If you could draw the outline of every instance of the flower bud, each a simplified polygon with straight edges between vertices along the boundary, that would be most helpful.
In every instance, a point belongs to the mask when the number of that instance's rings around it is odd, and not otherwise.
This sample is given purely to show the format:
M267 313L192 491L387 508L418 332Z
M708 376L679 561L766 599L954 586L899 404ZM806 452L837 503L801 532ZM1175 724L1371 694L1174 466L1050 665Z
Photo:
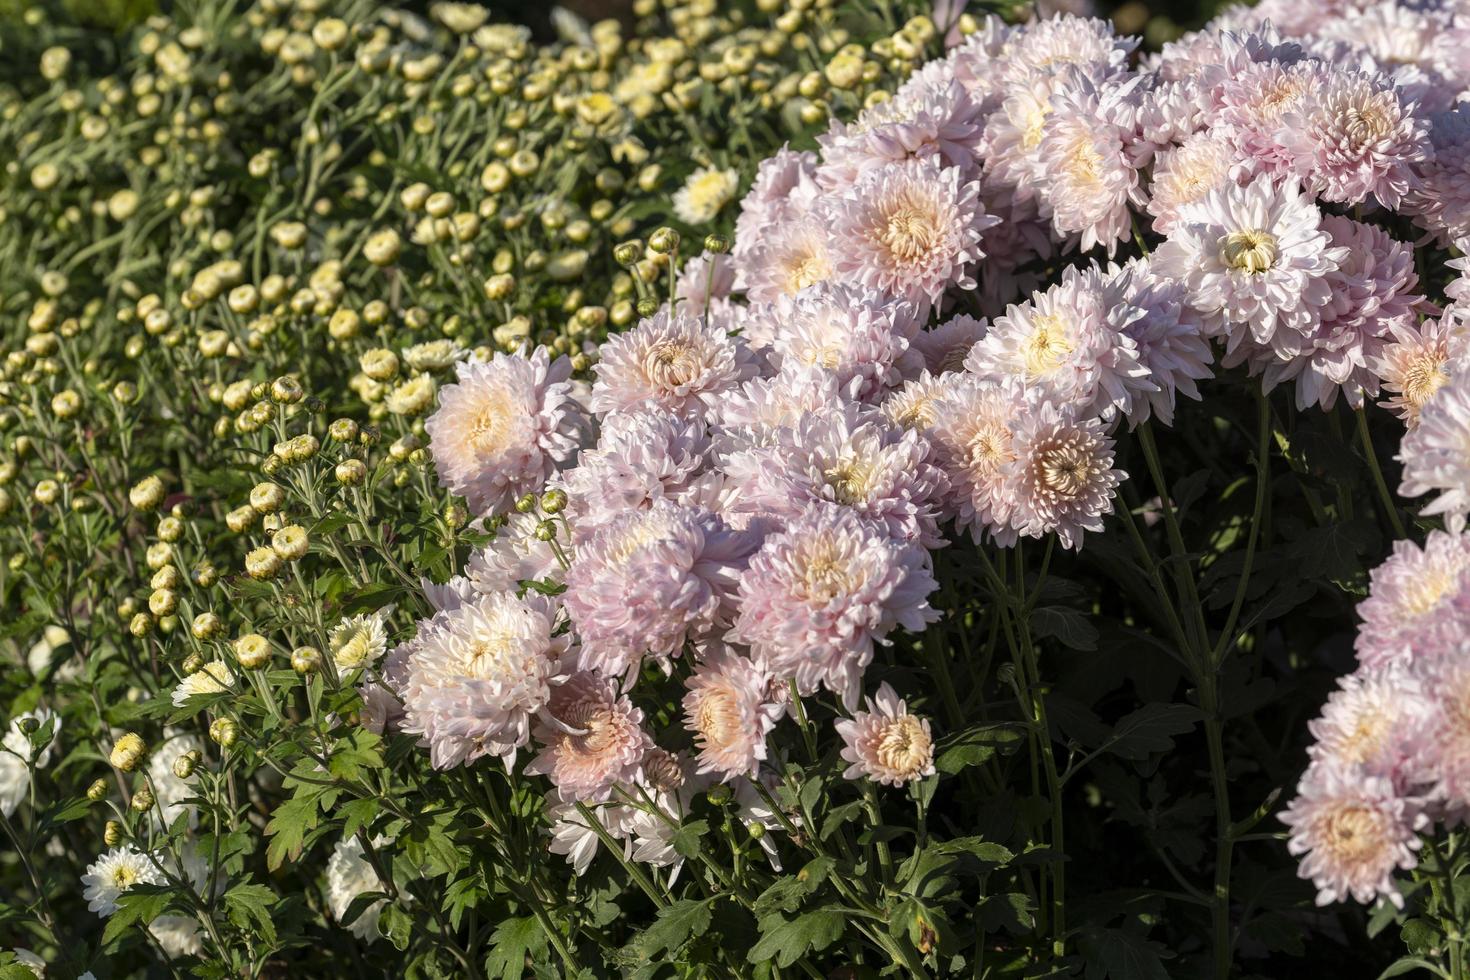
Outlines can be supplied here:
M133 771L146 753L147 747L141 736L134 732L127 732L115 742L110 754L110 763L115 767L125 772Z
M356 439L359 433L359 426L354 420L347 418L340 418L335 420L329 425L328 433L331 438L340 442L350 442Z
M649 245L650 249L656 253L663 254L668 254L676 252L680 244L680 234L672 228L664 226L659 228L650 236Z
M159 508L164 498L164 485L158 476L154 475L145 478L133 487L129 492L129 501L134 508L144 512L149 512Z
M289 561L297 560L305 556L309 547L309 538L305 529L298 525L293 524L280 528L272 538L272 548L280 557Z
M149 608L153 615L160 617L173 613L177 608L177 594L169 589L157 589L149 596Z
M108 787L106 780L99 778L91 783L86 793L88 799L94 802L99 802L107 797Z
M106 846L110 848L115 847L124 839L124 830L121 824L114 820L108 820L105 825L103 838Z
M245 568L248 575L252 578L258 580L267 580L275 576L280 569L282 560L276 552L268 547L259 547L249 552L245 558Z
M155 801L152 790L145 784L138 787L132 797L130 805L133 810L141 813L146 812L153 807Z
M209 737L217 744L227 749L233 746L238 741L238 725L230 718L222 717L214 720L209 727Z
M234 650L237 662L245 669L260 669L269 663L271 656L271 649L269 641L263 636L257 633L248 633L236 639L234 643Z
M292 651L290 658L292 668L300 675L307 676L318 671L321 665L321 654L316 648L309 646L301 646Z
M621 266L629 267L637 263L644 253L644 246L640 240L635 239L621 243L614 248L613 253L614 260Z
M546 542L553 541L557 535L557 528L555 523L550 520L544 520L538 523L534 533L537 539Z
M280 404L294 404L300 401L304 395L301 385L296 379L289 376L283 376L274 380L271 385L270 395L272 400Z
M146 612L137 612L131 619L129 623L129 631L132 636L140 639L146 636L152 631L154 624L152 617Z
M367 467L360 459L349 458L338 464L334 471L336 480L343 486L355 486L361 484L367 477Z
M259 514L269 514L278 511L283 505L285 501L285 492L279 485L267 482L258 483L250 492L250 507Z
M219 616L212 612L205 612L195 615L191 627L191 632L194 637L201 640L208 640L220 634L223 629L223 624Z
M555 488L544 493L541 497L540 503L543 511L548 514L555 515L565 509L568 501L567 495L563 490Z
M172 770L174 776L182 780L190 778L201 760L201 756L197 750L191 750L180 755L173 763Z

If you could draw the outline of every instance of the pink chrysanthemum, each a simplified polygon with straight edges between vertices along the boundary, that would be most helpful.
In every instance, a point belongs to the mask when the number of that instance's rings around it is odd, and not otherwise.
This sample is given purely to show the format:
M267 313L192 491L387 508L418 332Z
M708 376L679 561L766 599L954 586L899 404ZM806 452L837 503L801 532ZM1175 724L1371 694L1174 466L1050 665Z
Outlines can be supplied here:
M1416 116L1416 105L1405 103L1388 81L1362 72L1334 71L1328 77L1326 86L1312 90L1308 98L1283 117L1282 124L1295 157L1295 170L1308 186L1328 202L1358 204L1371 197L1393 209L1416 182L1412 167L1427 158L1430 151L1427 123Z
M1368 776L1387 778L1403 791L1414 778L1411 764L1416 753L1423 748L1422 739L1433 710L1420 680L1405 671L1395 669L1353 673L1340 679L1339 688L1330 695L1319 717L1307 725L1315 741L1308 751L1315 764L1359 768Z
M466 360L456 366L458 382L441 388L439 409L424 423L440 482L456 494L464 496L471 509L482 515L507 508L519 495L539 489L561 464L569 460L579 445L581 414L568 381L572 368L568 357L551 360L545 348L538 347L528 356L497 353L488 361Z
M722 400L715 423L717 428L716 444L718 452L723 458L744 450L773 445L781 429L794 426L812 412L851 402L839 388L835 377L825 370L813 369L786 371L773 377L756 379L748 382Z
M1378 356L1371 364L1385 391L1392 395L1380 403L1404 420L1409 430L1417 426L1422 409L1449 378L1452 355L1458 345L1453 335L1451 317L1447 315L1441 318L1422 321L1417 327L1407 323L1397 323L1390 326L1391 340L1383 346Z
M1102 422L1096 418L1074 420L1066 409L1050 402L1032 402L1014 424L1011 445L1012 458L1006 465L1005 481L1015 500L1009 521L1022 536L1039 537L1053 532L1064 548L1081 549L1082 531L1102 531L1102 517L1112 511L1115 489L1127 474L1114 468L1113 441L1104 434Z
M686 683L687 692L682 701L685 729L693 733L698 753L698 773L715 773L723 780L756 775L760 764L766 757L766 737L784 712L784 706L766 701L767 675L762 667L745 657L728 650L718 650L708 654Z
M917 352L910 353L909 345L919 326L908 304L887 299L853 286L825 284L811 288L792 300L778 302L772 312L779 324L772 343L772 362L782 373L816 368L831 373L850 399L869 401L883 391L901 384L905 377L917 373L921 359Z
M1355 642L1359 660L1367 669L1396 664L1405 665L1438 658L1457 645L1468 623L1456 607L1470 577L1470 537L1433 530L1422 548L1407 539L1394 542L1392 555L1371 572L1368 596L1356 608L1362 622Z
M601 675L583 672L574 674L554 690L546 710L538 717L534 735L543 748L526 768L527 774L547 774L562 801L591 803L606 800L618 784L630 784L638 778L644 756L654 744L642 727L643 714L627 697L616 694L611 681Z
M498 756L507 767L513 766L517 751L529 742L532 717L546 705L561 673L560 660L568 645L567 636L553 636L557 617L554 602L533 592L522 599L508 592L483 596L437 617L426 638L412 649L402 692L405 710L402 731L420 736L430 749L432 765L441 769L471 762L488 755Z
M1287 850L1301 858L1299 876L1312 881L1318 890L1317 905L1325 905L1350 898L1367 905L1380 896L1401 909L1403 900L1392 879L1395 871L1415 868L1420 841L1417 834L1427 821L1415 802L1397 795L1390 779L1368 776L1354 768L1326 765L1311 766L1298 785L1298 795L1280 817L1291 829Z
M1026 303L1008 307L1005 314L995 319L983 340L972 349L965 362L966 369L980 377L998 381L1014 378L1085 415L1099 415L1110 419L1120 411L1127 414L1136 400L1158 389L1139 360L1137 344L1127 332L1127 326L1144 315L1142 310L1115 302L1095 267L1082 271L1069 266L1060 282L1035 295Z
M750 645L754 656L778 678L794 678L800 693L809 694L822 685L838 694L849 707L857 704L862 674L872 659L874 649L897 625L916 632L939 618L925 599L937 586L929 570L927 553L916 544L895 540L845 507L816 502L781 532L767 538L740 579L740 611L731 637Z
M1422 5L1401 4L1393 0L1380 0L1373 3L1347 4L1345 9L1322 25L1316 35L1323 40L1340 42L1354 52L1365 54L1386 72L1392 72L1392 81L1410 98L1435 111L1446 109L1453 103L1456 91L1448 75L1455 74L1454 58L1467 42L1464 27L1457 25L1453 11Z
M740 282L752 303L771 303L781 298L795 296L813 285L831 280L835 276L827 211L819 205L813 212L791 216L760 229L754 242L740 258ZM764 337L748 331L749 340L755 346L763 346Z
M703 414L722 394L755 374L755 363L744 342L703 317L679 312L671 317L666 308L641 321L633 330L612 336L600 349L590 404L592 411L601 414L654 407L680 414Z
M959 314L929 330L922 331L913 338L913 347L922 354L927 370L936 375L963 370L965 360L973 346L985 337L987 330L986 322L965 314Z
M1283 381L1295 380L1296 404L1302 409L1314 404L1330 409L1340 390L1354 408L1361 407L1364 397L1378 394L1378 378L1371 368L1392 336L1393 327L1411 324L1423 297L1414 292L1418 283L1412 247L1396 241L1379 228L1334 215L1323 217L1322 227L1329 233L1333 247L1347 250L1339 267L1327 275L1331 298L1320 310L1321 320L1304 337L1301 353L1285 360L1267 351L1257 362L1267 391Z
M1121 268L1110 267L1107 285L1115 307L1129 307L1142 311L1142 315L1128 320L1122 331L1136 344L1138 361L1145 369L1155 389L1136 392L1125 412L1134 426L1154 415L1167 425L1172 424L1176 396L1181 393L1195 400L1201 399L1195 382L1213 377L1209 366L1212 360L1210 345L1200 315L1188 304L1184 284L1155 275L1148 259L1134 259Z
M734 266L730 256L706 251L686 262L679 272L675 292L676 299L683 304L683 311L701 317L712 304L729 296L734 285L735 275Z
M1058 236L1079 240L1082 252L1101 244L1111 256L1118 242L1130 237L1133 219L1131 206L1141 206L1145 200L1136 168L1127 151L1130 135L1128 102L1137 98L1139 77L1124 83L1095 84L1084 75L1054 94L1038 151L1041 160L1044 191L1041 197L1042 217L1049 217Z
M564 471L561 482L570 498L569 514L575 542L583 541L623 512L646 508L659 498L712 509L717 507L721 476L711 469L711 444L705 420L654 409L611 416L601 430L597 447L582 453L576 466Z
M1432 156L1416 165L1418 185L1405 196L1404 210L1414 216L1417 223L1434 233L1442 244L1470 238L1470 108L1462 104L1452 110L1433 115L1430 133Z
M948 288L974 289L971 267L984 256L979 245L982 232L999 220L984 212L979 203L979 181L964 182L960 170L942 167L933 159L888 164L865 173L855 184L844 190L834 209L831 243L833 266L840 279L877 290L888 296L906 299L923 309L938 303Z
M1034 71L1057 72L1068 66L1089 66L1099 78L1124 74L1138 38L1119 36L1108 21L1100 19L1061 15L1027 25L1014 33L1003 50L1007 82L1024 78Z
M619 514L579 547L566 577L565 606L580 639L580 666L614 678L637 670L646 652L666 667L688 641L702 639L730 619L730 596L755 542L748 535L731 530L721 519L705 510L659 498L646 509Z
M905 383L902 388L888 394L879 407L884 416L892 423L905 429L915 430L933 442L932 431L940 416L939 404L970 376L959 372L934 375L925 370L917 377Z
M768 446L736 453L725 462L731 490L730 507L734 512L783 520L797 518L812 501L830 501L849 508L898 539L915 540L932 549L944 543L938 529L937 508L947 488L943 473L928 462L930 447L919 433L894 427L878 413L849 404L834 406L805 415L794 426L777 430Z
M946 510L954 516L958 529L968 528L977 544L987 532L1002 546L1014 545L1017 535L1009 520L1016 501L1006 481L1012 453L1012 422L1028 408L1019 381L984 381L971 374L958 375L946 394L933 404L935 419L928 432L936 462L946 474L950 489Z
M1296 173L1300 151L1287 127L1329 83L1334 71L1319 62L1305 61L1292 64L1273 62L1246 64L1238 73L1224 81L1217 94L1215 125L1217 131L1230 136L1240 157L1251 160L1255 170L1281 177Z
M909 713L905 703L886 682L881 684L875 696L868 699L869 710L855 712L853 718L837 720L834 727L844 742L840 757L849 764L843 775L849 779L868 778L883 785L897 786L935 774L933 755L934 744L928 720Z
M733 254L737 268L743 268L748 253L762 242L771 226L785 223L792 217L806 212L820 192L814 180L817 155L811 152L795 152L785 146L760 163L754 181L742 200L737 220Z
M1425 734L1415 754L1416 777L1430 785L1429 797L1437 815L1451 822L1459 822L1470 810L1470 667L1465 660L1465 646L1463 642L1456 645L1454 654L1431 663L1415 665L1432 704Z
M1229 351L1248 339L1270 347L1285 358L1301 353L1307 336L1320 321L1323 307L1332 299L1329 276L1346 259L1346 249L1331 246L1317 207L1294 184L1278 185L1262 175L1246 186L1228 185L1211 192L1203 200L1182 209L1170 238L1152 255L1154 273L1186 283L1191 304L1207 316L1223 318Z
M1450 530L1456 532L1464 528L1466 512L1470 510L1470 381L1462 374L1451 377L1422 408L1418 425L1403 438L1397 458L1403 463L1402 482L1398 491L1402 496L1415 497L1436 491L1441 494L1420 512L1425 516L1443 515Z
M564 573L553 547L534 535L541 518L535 513L524 514L513 511L508 514L492 540L471 554L466 564L465 574L474 588L483 593L518 590L522 581L546 580L559 584Z
M1154 216L1153 229L1160 234L1169 234L1178 218L1180 209L1200 201L1211 192L1232 182L1239 163L1231 140L1227 135L1206 131L1190 137L1179 146L1159 154L1154 164L1147 210Z

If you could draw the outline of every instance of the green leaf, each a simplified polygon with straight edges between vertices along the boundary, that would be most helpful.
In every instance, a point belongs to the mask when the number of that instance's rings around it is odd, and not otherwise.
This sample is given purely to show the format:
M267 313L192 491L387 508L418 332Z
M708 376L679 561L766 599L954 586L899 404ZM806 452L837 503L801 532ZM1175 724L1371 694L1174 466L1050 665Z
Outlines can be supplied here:
M535 959L546 951L547 938L535 917L511 917L501 921L491 936L492 950L485 963L485 971L489 980L520 980L525 974L528 955Z
M1147 705L1121 719L1103 745L1106 750L1125 759L1142 760L1154 753L1167 751L1173 747L1173 736L1189 732L1204 716L1199 709L1189 705L1156 703Z
M990 724L968 729L949 739L941 741L937 747L935 766L938 771L948 774L956 774L968 767L983 764L998 754L1012 752L1024 739L1024 732L1018 727L1006 724Z
M671 844L677 853L684 857L692 860L698 857L701 845L699 840L710 830L707 822L703 820L694 820L682 824L674 833L671 838Z
M1162 961L1165 955L1171 955L1160 945L1128 931L1092 927L1083 931L1079 939L1079 947L1087 962L1085 980L1170 980Z
M1038 638L1052 637L1071 649L1086 651L1096 650L1099 633L1097 629L1081 611L1067 607L1054 605L1038 607L1031 614L1032 629Z
M118 899L118 908L107 920L102 939L103 947L109 946L135 925L145 926L159 916L169 905L173 897L171 889L142 884L133 886Z
M1414 970L1424 970L1437 976L1445 976L1444 971L1437 965L1429 961L1415 957L1404 957L1392 964L1378 976L1377 980L1385 980L1407 974Z
M821 887L835 866L835 860L826 856L819 856L810 861L796 874L780 878L763 892L757 899L753 908L757 915L765 916L776 911L794 912L800 906L802 901Z
M815 952L825 949L841 937L846 927L847 915L842 909L825 908L809 912L789 920L777 913L762 918L759 923L761 939L750 951L747 957L749 962L758 964L773 960L779 968L789 967L809 951Z
M672 955L682 948L688 941L704 933L711 921L710 904L713 899L688 899L675 902L659 910L655 922L639 935L633 945L640 958L651 961L665 950Z
M235 884L223 897L229 920L242 930L251 931L251 923L255 924L266 942L273 945L276 940L276 931L269 909L276 904L277 896L266 886L248 883Z
M413 919L402 909L395 904L386 905L379 920L378 927L381 934L388 938L395 948L401 951L407 949L413 932Z

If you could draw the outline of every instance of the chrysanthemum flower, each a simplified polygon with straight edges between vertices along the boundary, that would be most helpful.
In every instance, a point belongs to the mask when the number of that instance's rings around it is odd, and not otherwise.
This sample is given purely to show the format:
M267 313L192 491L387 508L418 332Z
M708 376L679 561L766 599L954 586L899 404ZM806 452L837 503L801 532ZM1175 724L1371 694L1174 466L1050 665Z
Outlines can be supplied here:
M683 186L674 195L672 201L674 212L681 220L690 225L699 225L711 222L734 197L739 185L739 174L734 169L698 168L690 175Z
M772 342L772 363L783 372L816 368L831 373L850 399L870 401L882 391L902 383L904 377L918 372L921 356L910 352L910 343L919 326L910 306L853 286L824 284L811 288L794 299L779 301L772 312L779 324Z
M1403 464L1402 480L1399 490L1401 496L1418 497L1435 490L1441 494L1420 512L1424 515L1443 515L1450 530L1456 533L1464 527L1466 513L1470 508L1470 380L1462 374L1451 377L1422 408L1417 426L1404 437L1397 457Z
M166 738L150 755L147 765L148 778L158 806L161 811L163 824L167 827L186 809L185 799L198 795L198 791L193 784L194 776L184 780L174 773L173 769L178 760L189 752L203 753L205 749L204 741L196 735L182 734Z
M1416 326L1405 323L1396 323L1390 326L1391 340L1383 346L1371 365L1384 390L1393 396L1380 403L1404 420L1410 430L1417 426L1422 409L1449 378L1452 354L1457 346L1451 327L1451 316L1425 320Z
M703 317L681 312L671 316L666 308L641 321L633 330L612 336L600 349L590 404L595 413L626 412L641 408L659 408L679 414L703 414L722 394L755 374L755 363L744 342Z
M879 406L881 412L892 423L903 428L917 431L932 443L931 432L939 417L939 403L970 376L955 372L935 376L925 370L920 376L905 383L902 388L890 393Z
M716 444L720 455L725 458L738 451L772 445L781 429L794 426L810 413L851 401L839 388L836 377L823 369L785 371L772 377L753 379L723 398L718 409Z
M1366 775L1388 778L1401 787L1414 777L1404 768L1418 748L1433 709L1419 680L1405 670L1392 669L1367 672L1359 671L1341 678L1338 689L1330 695L1319 717L1307 725L1315 741L1308 751L1315 764L1360 768Z
M373 666L387 652L387 634L384 624L384 610L347 617L328 632L328 648L337 670L341 672Z
M749 300L754 303L770 303L784 297L792 297L819 283L830 281L835 274L830 245L830 233L825 210L819 206L813 212L791 217L761 229L757 240L741 258L740 279ZM749 341L756 346L761 346L761 338L749 332Z
M1433 115L1430 133L1432 155L1417 164L1415 170L1419 186L1410 189L1403 203L1403 209L1414 216L1417 223L1434 233L1442 244L1470 238L1470 107L1458 104L1454 109Z
M922 354L928 371L936 375L963 370L965 360L973 346L986 336L988 326L986 322L965 314L958 314L935 327L918 333L912 340L912 346Z
M743 269L748 254L763 242L769 229L787 223L790 219L806 212L820 192L814 180L817 156L810 151L796 152L784 146L760 163L753 182L740 204L740 213L737 218L733 254L738 269Z
M1032 296L1026 304L1008 306L1005 315L996 318L983 339L970 351L964 367L979 377L997 381L1015 379L1046 394L1052 400L1075 409L1080 414L1112 417L1120 411L1127 414L1135 400L1158 389L1139 359L1138 345L1126 328L1144 315L1142 310L1119 303L1094 267L1081 272L1069 267L1060 283Z
M999 220L980 209L978 180L963 184L960 170L941 167L935 159L891 163L868 172L844 192L835 208L830 245L834 270L841 279L879 291L888 296L906 299L922 309L937 304L948 287L975 288L970 268L984 256L979 246L982 231Z
M575 539L580 543L623 512L646 508L658 499L715 509L722 477L710 468L711 440L703 418L677 415L654 408L610 416L601 431L597 448L582 452L577 465L562 474L562 483L571 500L569 511Z
M109 850L88 867L81 879L83 887L83 898L87 901L89 910L104 918L117 911L119 897L139 883L154 885L164 883L163 876L146 855L130 844Z
M731 637L750 645L754 656L777 677L793 678L804 695L824 686L840 695L849 706L857 704L862 674L872 659L874 646L898 625L917 632L938 618L925 599L937 586L929 569L927 554L918 545L893 539L849 509L829 503L814 503L782 532L768 537L739 581L740 611Z
M552 361L545 349L539 347L528 356L497 353L488 361L472 359L457 364L458 383L441 388L439 409L425 422L440 483L464 498L475 513L486 514L506 509L517 497L540 488L578 448L582 415L568 384L572 363L564 356Z
M782 522L800 516L812 501L827 501L848 507L896 538L919 541L927 547L938 547L944 542L938 531L937 510L947 488L944 474L928 462L930 447L920 434L893 426L878 413L849 404L833 406L807 414L793 426L777 430L769 446L735 453L725 463L730 492L729 508L731 512L770 517Z
M1012 459L1012 423L1028 407L1019 381L985 381L969 373L958 376L946 394L932 403L935 418L927 434L934 451L934 459L947 476L949 491L946 510L954 516L958 529L968 528L977 544L988 531L1000 545L1013 545L1017 535L1009 520L1016 501L1006 481Z
M367 857L361 841L355 835L339 840L327 862L325 881L325 895L333 916L340 923L357 897L366 893L385 890L386 886ZM379 899L365 908L347 928L360 940L371 941L379 935L377 925L387 904L387 899ZM374 846L382 844L381 839Z
M441 769L471 762L487 755L499 757L508 768L514 763L517 751L529 742L532 717L547 704L563 670L559 662L569 643L568 636L555 636L556 610L553 600L530 591L523 599L509 593L493 593L435 617L426 636L411 652L401 693L406 711L401 730L420 736L430 749L431 764Z
M868 699L869 710L855 712L853 718L837 720L835 727L844 744L840 757L849 764L843 775L849 779L868 778L885 785L898 786L934 774L932 734L927 720L909 713L906 704L885 681L878 689L876 696Z
M1149 213L1154 216L1153 229L1160 234L1169 234L1182 208L1200 201L1211 192L1232 182L1235 171L1240 166L1230 136L1221 133L1203 132L1190 137L1178 146L1160 153L1154 163L1147 207Z
M675 296L686 312L696 315L703 315L709 306L728 297L734 285L735 273L733 261L729 255L713 253L707 251L687 261L679 271L675 289Z
M1469 623L1456 601L1470 580L1470 537L1434 530L1428 535L1422 548L1409 539L1394 542L1392 555L1370 573L1369 594L1356 609L1362 622L1356 640L1357 655L1364 666L1372 669L1393 664L1408 665L1418 661L1436 659L1455 647Z
M554 691L549 706L538 721L535 738L544 746L525 771L529 774L546 774L564 802L597 802L608 799L616 785L635 781L645 754L654 744L642 727L643 713L625 696L617 695L609 679L586 671L572 675Z
M1416 833L1428 822L1414 801L1397 796L1390 779L1369 776L1350 766L1312 765L1298 785L1298 794L1280 818L1291 828L1288 852L1301 857L1299 874L1316 885L1318 906L1351 898L1366 905L1380 896L1401 909L1403 900L1392 879L1395 871L1415 868L1420 841Z
M1202 200L1182 209L1169 239L1152 255L1154 273L1184 282L1192 305L1207 316L1223 318L1230 350L1249 338L1287 358L1299 353L1332 297L1328 276L1346 259L1345 249L1331 246L1318 210L1295 184L1277 185L1263 175L1244 186L1228 185L1211 192Z
M755 775L766 756L766 737L784 712L784 706L766 701L767 674L760 665L728 649L717 649L708 653L686 683L687 691L682 701L684 728L693 734L698 753L698 773L713 772L726 781L744 775Z
M712 512L659 499L645 509L618 515L579 547L566 578L565 606L580 640L580 666L614 677L636 670L647 653L666 666L681 653L686 642L703 639L730 620L731 596L742 569L756 542L749 535L735 531Z
M198 695L215 694L227 691L234 682L235 678L227 663L220 660L206 662L199 670L185 676L173 691L171 700L175 707L182 707L188 698Z
M1015 420L1005 477L1007 491L1014 494L1014 505L1008 518L1020 535L1037 537L1054 532L1063 547L1080 550L1082 531L1102 531L1102 517L1112 511L1115 488L1127 475L1113 468L1113 441L1104 434L1102 422L1097 418L1073 419L1066 409L1050 402L1031 402L1028 411Z
M1290 64L1273 61L1261 63L1248 63L1221 84L1216 95L1214 130L1229 136L1235 144L1237 156L1251 160L1254 171L1282 177L1299 172L1297 165L1301 154L1286 127L1298 111L1306 107L1329 83L1333 70L1319 62L1307 61Z
M1155 415L1166 425L1172 424L1177 393L1198 401L1201 397L1195 382L1212 377L1212 352L1200 315L1189 305L1184 284L1155 275L1149 259L1134 259L1120 268L1110 266L1106 285L1114 311L1129 308L1143 311L1141 316L1128 316L1122 331L1136 346L1138 359L1154 389L1136 391L1125 411L1130 422L1135 425Z
M558 584L565 573L551 544L537 538L535 532L542 518L533 513L522 514L513 511L506 515L506 522L498 529L494 538L482 548L472 553L466 563L465 575L474 588L481 592L516 591L522 581L548 580Z
M1405 102L1388 81L1362 72L1334 71L1329 75L1325 86L1311 90L1310 97L1285 115L1282 122L1295 158L1295 170L1325 201L1353 204L1373 198L1388 208L1396 208L1406 192L1417 182L1412 167L1427 158L1431 151L1426 121L1416 115L1416 106Z
M1126 71L1129 58L1138 44L1137 38L1118 35L1109 22L1098 18L1061 15L1025 26L1012 34L1002 52L1008 81L1027 76L1034 71L1056 72L1068 66L1089 66L1100 78L1118 75Z

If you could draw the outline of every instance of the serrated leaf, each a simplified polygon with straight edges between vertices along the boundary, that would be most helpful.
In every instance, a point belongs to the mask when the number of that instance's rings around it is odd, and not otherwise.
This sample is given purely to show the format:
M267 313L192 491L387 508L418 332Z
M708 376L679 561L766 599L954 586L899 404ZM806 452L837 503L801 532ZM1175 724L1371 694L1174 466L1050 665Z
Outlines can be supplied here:
M246 882L235 885L224 895L224 902L229 920L243 930L252 931L250 924L254 923L262 937L271 945L276 942L276 931L269 909L276 904L277 896L267 887Z
M757 915L766 915L776 911L794 912L801 905L802 901L821 887L835 866L835 860L824 855L814 858L795 875L789 875L779 879L765 890L757 899L753 908Z
M691 859L697 858L700 852L700 839L710 830L707 822L703 820L695 820L683 823L673 834L671 838L671 844L677 853L686 858Z
M102 943L104 947L113 943L134 926L145 926L163 913L172 900L172 891L163 887L138 884L132 887L117 899L118 908L108 919L102 937Z
M759 923L761 939L750 951L747 958L750 963L762 963L774 960L779 968L789 967L809 951L821 951L839 939L846 928L847 914L840 909L818 909L788 920L778 913L762 918Z
M991 724L969 729L937 745L935 766L938 771L948 774L955 774L968 767L983 764L1000 753L1013 751L1025 738L1024 732L1015 726L1004 724Z
M547 937L534 917L511 917L500 921L491 937L492 950L485 963L485 971L489 980L519 980L524 976L528 954L534 959L546 951Z
M1032 629L1038 638L1052 637L1071 649L1086 651L1096 650L1099 633L1097 629L1081 611L1064 606L1044 606L1034 609L1031 615Z
M1173 736L1189 732L1204 716L1199 709L1189 705L1156 703L1145 706L1119 720L1103 745L1106 751L1130 760L1143 760L1153 753L1167 751L1173 747Z
M682 948L688 941L702 934L709 926L711 920L710 905L711 899L688 899L675 902L659 910L654 923L641 933L632 944L641 958L651 959L666 951L672 955Z
M1385 980L1407 974L1414 970L1423 970L1437 976L1444 976L1443 972L1439 966L1421 958L1413 957L1404 957L1392 964L1379 975L1377 980Z
M1094 927L1084 930L1079 940L1079 947L1087 962L1085 974L1087 980L1171 980L1163 964L1163 957L1168 954L1163 947L1129 931L1114 929L1099 929Z

